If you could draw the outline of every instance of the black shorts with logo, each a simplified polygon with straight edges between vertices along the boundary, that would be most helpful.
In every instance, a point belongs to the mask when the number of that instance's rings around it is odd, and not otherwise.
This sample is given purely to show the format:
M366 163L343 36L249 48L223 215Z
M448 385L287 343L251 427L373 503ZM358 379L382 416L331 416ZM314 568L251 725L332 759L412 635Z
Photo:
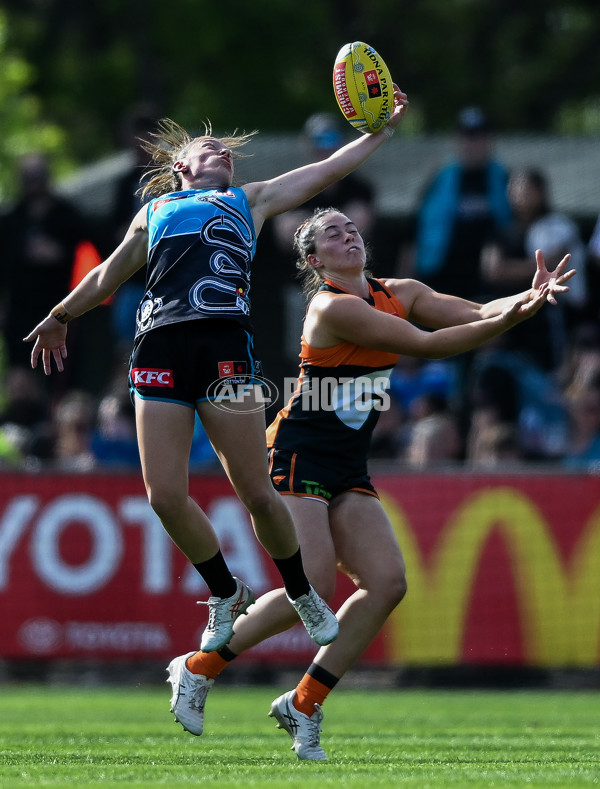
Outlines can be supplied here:
M261 364L254 356L253 336L236 321L224 319L199 319L161 326L142 334L136 339L130 360L129 373L129 387L131 396L177 403L195 408L197 402L216 399L218 395L217 387L228 384L261 383Z
M282 495L292 495L317 499L328 503L336 496L349 491L359 492L379 498L367 472L358 470L355 475L348 475L332 465L322 465L318 461L284 449L270 448L269 453L269 473L275 489Z

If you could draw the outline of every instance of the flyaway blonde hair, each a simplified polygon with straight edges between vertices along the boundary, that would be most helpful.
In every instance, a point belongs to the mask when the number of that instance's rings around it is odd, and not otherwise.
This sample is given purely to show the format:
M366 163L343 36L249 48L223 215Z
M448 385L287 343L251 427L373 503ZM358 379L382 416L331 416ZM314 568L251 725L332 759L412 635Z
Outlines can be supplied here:
M145 183L140 190L143 200L180 190L182 183L180 174L173 170L174 163L186 155L190 149L195 143L208 137L213 137L211 122L204 122L204 135L193 137L182 127L174 121L165 117L158 122L156 132L151 134L151 140L142 142L142 148L152 156L150 168L144 176ZM254 131L247 133L238 134L236 129L232 135L218 138L225 146L233 150L246 144L258 131ZM247 155L234 152L234 158L241 158Z

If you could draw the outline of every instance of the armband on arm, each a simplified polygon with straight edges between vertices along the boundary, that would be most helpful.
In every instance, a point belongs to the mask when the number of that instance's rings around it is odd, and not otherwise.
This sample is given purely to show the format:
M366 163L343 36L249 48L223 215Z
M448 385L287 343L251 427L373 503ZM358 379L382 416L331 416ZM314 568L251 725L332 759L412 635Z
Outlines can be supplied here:
M67 324L74 317L67 311L62 302L56 306L52 309L50 314L61 324Z

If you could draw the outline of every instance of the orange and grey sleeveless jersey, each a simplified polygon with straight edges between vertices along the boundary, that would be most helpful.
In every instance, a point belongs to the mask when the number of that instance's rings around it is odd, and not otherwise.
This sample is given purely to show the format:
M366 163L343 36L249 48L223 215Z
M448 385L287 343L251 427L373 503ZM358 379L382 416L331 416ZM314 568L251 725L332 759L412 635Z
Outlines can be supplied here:
M148 202L147 221L149 235L146 292L137 311L137 336L157 327L183 321L207 318L231 318L250 330L250 265L256 249L256 234L247 198L243 189L232 187L228 189L191 189L164 195Z
M354 470L358 467L365 467L370 439L380 413L389 405L388 387L390 374L398 359L397 354L364 348L350 342L343 342L328 348L312 348L302 336L300 374L295 391L287 405L279 413L267 431L267 446L290 451L306 458L316 458L321 463L334 462L342 469ZM400 301L378 279L368 279L370 295L365 299L374 309L406 319L406 312ZM335 293L346 292L326 280L320 289Z

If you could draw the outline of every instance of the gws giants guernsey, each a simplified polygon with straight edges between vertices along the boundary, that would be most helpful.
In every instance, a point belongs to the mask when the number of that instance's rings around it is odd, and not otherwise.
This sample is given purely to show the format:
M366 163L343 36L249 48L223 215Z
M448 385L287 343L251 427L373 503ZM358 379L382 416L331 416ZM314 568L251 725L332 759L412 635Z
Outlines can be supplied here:
M350 342L343 342L328 348L312 348L302 336L300 372L296 389L287 406L281 410L267 432L267 446L290 451L306 458L312 458L322 465L332 462L352 473L365 467L370 439L380 413L389 403L387 392L390 374L400 355L365 348ZM400 301L377 279L368 279L370 294L365 300L375 309L406 320L406 312ZM345 294L345 291L326 280L319 290Z
M149 202L147 210L147 222L149 235L146 292L138 309L136 336L155 327L188 320L210 318L232 318L250 329L250 265L256 249L256 235L248 201L242 189L233 187L228 189L185 190L164 195Z

